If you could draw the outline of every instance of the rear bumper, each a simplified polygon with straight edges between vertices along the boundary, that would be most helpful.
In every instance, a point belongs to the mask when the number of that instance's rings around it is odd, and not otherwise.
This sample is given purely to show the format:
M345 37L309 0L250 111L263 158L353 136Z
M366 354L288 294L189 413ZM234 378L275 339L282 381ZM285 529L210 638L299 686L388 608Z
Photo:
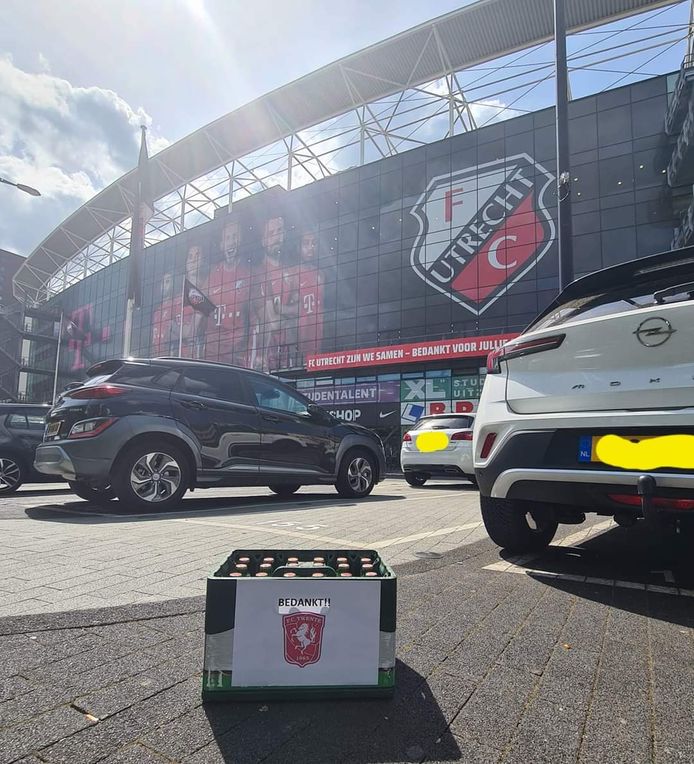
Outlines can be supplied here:
M610 469L597 469L592 465L575 469L548 465L551 441L555 431L549 430L540 432L520 432L508 438L501 448L489 462L475 470L481 495L504 499L516 499L574 506L598 511L613 512L621 506L608 497L615 494L637 495L637 484L640 477L648 473L654 480L659 496L678 498L694 498L694 472L676 471L656 471L650 472Z
M403 472L407 474L412 473L424 473L433 477L465 477L473 475L472 471L466 472L456 465L434 464L412 464L403 467Z
M401 466L404 472L423 472L433 475L474 475L471 447L470 449L457 449L449 451L440 451L429 453L423 453L419 451L401 451Z
M92 455L88 456L82 455L73 448L67 449L62 446L48 443L37 447L34 464L34 468L40 473L62 477L67 480L108 480L112 462L111 458L96 458Z
M126 419L120 419L98 436L79 440L69 440L49 441L39 445L35 451L34 468L41 473L60 476L66 479L90 482L105 482L109 480L111 467L119 451L132 435L132 428Z

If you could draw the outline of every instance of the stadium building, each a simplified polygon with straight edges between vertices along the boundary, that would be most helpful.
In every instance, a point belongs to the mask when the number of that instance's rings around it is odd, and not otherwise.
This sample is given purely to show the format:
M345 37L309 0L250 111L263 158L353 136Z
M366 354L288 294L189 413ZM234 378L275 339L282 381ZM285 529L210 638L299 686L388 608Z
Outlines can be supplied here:
M482 0L340 60L241 107L155 155L148 162L154 213L146 224L141 305L134 314L130 351L133 356L176 355L240 364L278 374L342 418L377 428L395 454L402 429L425 412L475 409L488 352L523 329L558 293L557 203L552 0ZM692 145L694 136L690 3L640 0L575 0L567 5L573 258L575 276L690 242L694 226ZM33 252L14 277L14 295L33 310L40 306L62 322L58 388L82 378L90 363L122 354L129 262L127 257L137 178L135 170L113 183L63 222ZM51 400L57 331L51 326L49 344L38 339L24 348L31 360L19 375L19 393L35 400ZM186 279L189 300L210 300L207 313L183 304Z

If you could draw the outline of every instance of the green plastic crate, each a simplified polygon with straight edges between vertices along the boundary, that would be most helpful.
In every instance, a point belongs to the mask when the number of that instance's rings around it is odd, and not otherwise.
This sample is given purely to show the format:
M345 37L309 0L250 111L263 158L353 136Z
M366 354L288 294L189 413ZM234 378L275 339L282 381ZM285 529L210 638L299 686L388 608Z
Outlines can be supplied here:
M335 698L340 697L391 697L395 688L396 576L375 550L234 550L216 572L207 578L205 629L205 652L202 693L205 701ZM228 576L242 556L250 558L250 572L255 571L264 557L274 557L277 567L275 575L264 578ZM337 557L346 557L355 575L361 557L372 557L377 577L340 578L336 574ZM298 557L301 563L323 556L325 566L286 567L288 557ZM281 575L286 569L295 572L296 578L286 578ZM324 578L311 578L315 571L325 572Z

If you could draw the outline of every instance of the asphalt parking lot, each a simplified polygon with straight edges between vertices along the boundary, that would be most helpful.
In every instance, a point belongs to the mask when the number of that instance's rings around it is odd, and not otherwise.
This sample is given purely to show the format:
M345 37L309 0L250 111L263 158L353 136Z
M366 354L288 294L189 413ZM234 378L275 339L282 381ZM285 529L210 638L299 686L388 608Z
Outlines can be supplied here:
M304 490L288 502L261 490L214 490L192 494L175 514L142 515L91 506L62 489L27 490L5 500L0 510L0 762L226 762L249 761L680 762L694 762L694 570L691 538L657 534L648 528L624 529L598 517L581 526L564 526L548 551L536 556L506 557L485 537L476 490L466 484L434 483L415 490L399 479L385 480L366 502L343 501L330 489ZM374 547L394 566L399 577L397 691L393 701L200 704L204 578L234 547Z

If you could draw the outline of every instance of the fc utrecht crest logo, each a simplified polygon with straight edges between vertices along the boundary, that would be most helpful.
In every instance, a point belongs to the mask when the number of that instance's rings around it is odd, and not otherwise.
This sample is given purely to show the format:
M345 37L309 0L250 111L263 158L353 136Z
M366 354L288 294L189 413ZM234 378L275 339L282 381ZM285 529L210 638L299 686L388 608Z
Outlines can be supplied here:
M514 284L533 268L546 253L555 237L555 226L545 206L545 194L554 177L527 154L521 154L434 178L410 212L419 220L420 229L411 254L411 265L420 278L476 315L480 315Z
M321 647L325 616L312 613L301 612L282 616L284 635L284 657L286 662L302 667L319 662L321 655Z

